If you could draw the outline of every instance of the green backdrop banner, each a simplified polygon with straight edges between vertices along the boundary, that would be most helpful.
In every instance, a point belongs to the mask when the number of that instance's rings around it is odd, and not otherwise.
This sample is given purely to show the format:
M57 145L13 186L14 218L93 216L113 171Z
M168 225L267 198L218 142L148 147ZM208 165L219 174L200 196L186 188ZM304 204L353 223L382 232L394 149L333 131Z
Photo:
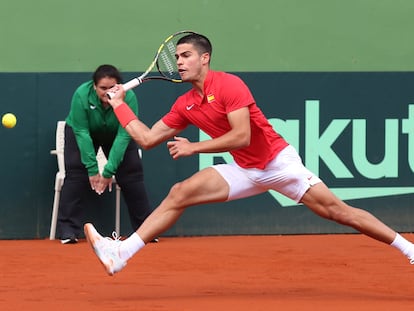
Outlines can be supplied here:
M371 72L266 73L238 72L251 88L257 102L275 128L298 149L307 167L319 175L336 194L350 203L371 211L398 231L411 232L414 228L413 220L414 120L414 103L412 91L414 72ZM54 179L57 168L56 159L49 151L54 149L56 122L66 117L73 90L91 75L83 73L1 73L2 96L1 113L14 112L19 122L14 129L0 128L0 139L2 146L0 157L2 176L0 180L0 238L42 238L48 236L54 189ZM167 235L271 234L326 233L354 232L350 229L316 217L303 206L295 204L269 191L256 197L231 202L190 208ZM229 161L228 154L212 154L195 156L175 161L170 158L166 146L163 144L143 154L147 185L153 207L159 203L174 183L213 163ZM148 82L135 90L140 103L140 118L150 125L159 119L169 108L174 99L189 87L185 84L176 85L165 82ZM108 194L100 198L90 198L85 220L93 221L105 234L110 234L114 225L114 194ZM182 134L192 140L205 139L204 134L191 127ZM122 211L122 233L127 234L131 230L125 207ZM124 79L132 77L133 73L127 72Z
M103 63L111 63L125 71L145 71L157 48L165 37L179 30L189 29L206 34L212 40L214 49L212 66L220 70L257 72L292 71L414 71L414 43L412 39L414 1L408 0L259 0L242 2L238 0L161 1L121 0L115 9L112 0L60 0L14 1L2 0L0 4L0 29L1 47L0 72L90 72Z

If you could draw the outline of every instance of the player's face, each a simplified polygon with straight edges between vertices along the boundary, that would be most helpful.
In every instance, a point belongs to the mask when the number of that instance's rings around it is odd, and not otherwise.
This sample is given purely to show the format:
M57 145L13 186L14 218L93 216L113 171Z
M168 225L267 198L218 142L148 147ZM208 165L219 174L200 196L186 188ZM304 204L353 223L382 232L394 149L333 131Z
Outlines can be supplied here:
M100 99L101 103L105 105L109 105L108 100L108 98L106 94L108 90L115 86L117 83L116 79L108 77L101 78L94 86L97 94Z
M200 55L197 51L192 44L185 43L176 46L176 57L178 70L182 80L185 82L193 82L199 80L202 76L205 65L208 65L208 57L209 57L207 53Z

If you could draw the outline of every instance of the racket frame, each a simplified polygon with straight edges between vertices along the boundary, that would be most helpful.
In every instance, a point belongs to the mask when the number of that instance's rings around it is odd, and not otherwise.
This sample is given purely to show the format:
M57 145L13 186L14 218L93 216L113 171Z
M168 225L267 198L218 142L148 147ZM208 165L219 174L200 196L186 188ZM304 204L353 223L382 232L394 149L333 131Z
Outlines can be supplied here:
M186 34L195 34L195 31L186 30L182 30L168 36L162 43L158 49L153 60L145 72L139 76L132 79L122 85L123 89L127 91L134 88L138 86L144 82L150 80L163 80L172 82L176 83L180 83L183 81L180 79L174 79L166 77L160 70L158 64L158 60L161 53L164 47L170 40L179 35ZM157 76L147 77L147 76L154 68L157 63L157 70L161 76ZM107 96L113 99L114 93L108 91Z

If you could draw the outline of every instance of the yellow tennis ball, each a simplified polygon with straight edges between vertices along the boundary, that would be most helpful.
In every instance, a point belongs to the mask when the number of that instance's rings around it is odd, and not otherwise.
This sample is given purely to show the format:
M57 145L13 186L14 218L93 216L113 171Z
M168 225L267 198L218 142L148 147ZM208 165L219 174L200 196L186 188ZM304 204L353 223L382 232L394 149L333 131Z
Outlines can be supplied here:
M2 123L4 127L9 128L13 128L16 124L17 120L14 114L10 113L7 113L3 115L2 119Z

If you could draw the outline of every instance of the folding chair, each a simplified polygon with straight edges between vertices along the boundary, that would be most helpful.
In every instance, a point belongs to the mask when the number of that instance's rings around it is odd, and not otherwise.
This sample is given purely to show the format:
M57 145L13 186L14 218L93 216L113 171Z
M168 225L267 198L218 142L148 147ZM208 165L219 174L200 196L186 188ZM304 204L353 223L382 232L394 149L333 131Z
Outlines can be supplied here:
M65 125L65 121L57 121L56 138L56 149L50 151L50 153L57 156L58 172L56 173L54 190L55 190L52 213L50 231L50 240L54 240L56 236L56 229L59 206L60 194L62 187L64 183L65 175L64 146L65 140L64 133ZM120 232L120 188L116 182L115 178L113 178L113 182L116 188L115 220L115 231L119 236ZM107 161L107 160L101 148L99 148L97 154L97 160L100 173L101 173Z

